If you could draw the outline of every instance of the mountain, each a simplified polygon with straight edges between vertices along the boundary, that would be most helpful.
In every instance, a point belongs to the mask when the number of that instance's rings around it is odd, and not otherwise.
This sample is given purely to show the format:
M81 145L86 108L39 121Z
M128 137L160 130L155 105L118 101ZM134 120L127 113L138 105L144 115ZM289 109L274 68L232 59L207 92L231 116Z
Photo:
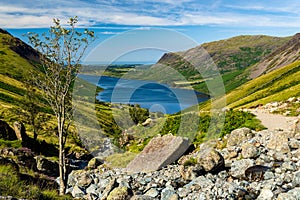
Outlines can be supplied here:
M39 62L39 55L35 50L25 43L9 34L7 31L0 29L0 84L0 109L7 106L18 105L22 102L23 96L25 95L24 84L25 79L29 76L29 73L37 69L33 64Z
M263 74L268 73L283 66L290 64L298 60L300 60L300 33L295 34L291 39L281 46L273 51L272 53L265 57L262 61L251 67L250 72L250 78L253 79Z
M252 36L248 35L244 35L222 40L203 44L184 52L170 53L165 53L154 67L158 65L166 65L172 67L183 75L188 81L193 82L202 78L198 71L196 69L195 63L201 67L201 63L205 63L208 56L203 56L203 54L208 54L218 68L219 71L223 78L226 90L229 91L247 81L248 75L244 73L247 68L258 63L263 60L275 50L284 45L291 40L291 37L275 37L260 35L256 35ZM205 89L201 83L193 87L200 90Z

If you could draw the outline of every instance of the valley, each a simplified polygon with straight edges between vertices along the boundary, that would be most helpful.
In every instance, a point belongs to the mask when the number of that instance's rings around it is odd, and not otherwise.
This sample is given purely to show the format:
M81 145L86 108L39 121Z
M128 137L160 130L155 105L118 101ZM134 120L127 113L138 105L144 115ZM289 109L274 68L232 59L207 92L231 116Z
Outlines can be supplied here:
M105 87L101 88L83 78L77 78L76 83L80 92L77 103L78 110L76 124L72 124L66 140L66 153L70 160L89 162L93 156L100 160L98 164L106 170L105 166L118 170L127 166L147 145L154 138L171 134L180 137L188 138L195 153L205 145L211 142L221 151L224 147L224 155L231 156L226 151L226 136L232 134L237 129L248 128L254 137L259 137L259 132L267 128L252 114L244 111L248 109L255 109L273 102L284 102L292 97L299 98L300 90L299 34L288 37L275 37L259 35L239 36L224 40L207 43L184 52L174 52L163 55L155 65L115 65L110 67L97 65L83 66L82 74L98 76L102 75L129 80L152 81L170 85L174 90L183 91L182 89L194 90L205 96L210 95L207 86L207 82L213 82L215 73L217 71L223 81L226 94L220 97L214 97L201 103L189 104L183 108L170 113L158 112L152 112L142 106L119 102L112 103L99 101L96 97ZM16 120L24 125L28 141L25 143L20 140L8 140L3 136L0 140L0 145L3 150L14 152L12 157L2 152L0 156L8 164L10 159L22 169L14 171L14 181L24 181L28 179L19 179L20 176L31 177L29 185L36 186L41 183L37 182L45 175L43 170L20 165L21 161L14 156L26 154L27 148L37 153L50 162L57 163L58 140L54 114L44 98L43 92L29 84L33 74L43 74L39 61L40 54L25 43L0 28L0 120L7 123L9 127L13 127ZM288 116L299 116L299 104L292 103L278 113L280 114L288 112ZM56 192L53 187L45 188L36 189L36 194L47 196L55 196ZM37 120L35 125L29 122L30 108L33 102L37 113ZM216 116L210 114L212 102L218 105L225 101L227 106L215 112ZM15 164L4 165L0 164L0 174L8 173ZM205 64L203 55L208 54L214 62L214 66ZM191 165L193 169L198 166L191 159L184 167ZM8 181L0 178L0 191ZM7 130L0 126L1 135L5 135ZM33 181L34 173L39 173L39 178ZM27 156L36 159L34 153ZM188 178L181 182L188 184ZM147 99L151 97L158 97L153 93ZM199 71L196 64L203 68ZM29 100L32 95L35 102ZM46 181L54 180L54 176ZM138 188L138 182L133 186ZM238 161L234 157L232 162ZM22 194L15 192L15 196ZM180 167L174 164L174 168ZM74 189L70 193L75 194Z

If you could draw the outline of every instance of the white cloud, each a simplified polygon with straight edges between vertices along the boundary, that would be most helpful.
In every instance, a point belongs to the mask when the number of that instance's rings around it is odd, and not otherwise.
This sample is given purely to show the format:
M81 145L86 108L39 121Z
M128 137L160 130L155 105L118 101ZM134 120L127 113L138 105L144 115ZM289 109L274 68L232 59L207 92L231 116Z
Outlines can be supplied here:
M225 4L224 1L216 1L212 4L194 0L184 0L180 1L174 0L147 0L141 1L135 0L128 2L124 1L124 5L119 1L109 1L99 0L98 3L90 3L86 1L75 0L71 2L66 0L40 1L34 0L25 2L20 0L16 0L13 4L5 0L3 4L0 8L0 27L9 28L20 28L49 27L52 23L52 18L59 18L64 22L68 18L77 15L79 18L79 26L98 26L102 24L113 24L139 26L199 25L206 25L210 24L232 26L230 25L243 26L297 27L300 27L300 16L297 12L300 4L289 5L277 7L268 5L261 2L255 2L252 4ZM261 13L249 14L247 10L261 11ZM150 7L145 7L150 3L156 6ZM287 16L280 12L286 12L291 14ZM278 12L277 14L271 14L265 12ZM168 3L170 7L163 5Z

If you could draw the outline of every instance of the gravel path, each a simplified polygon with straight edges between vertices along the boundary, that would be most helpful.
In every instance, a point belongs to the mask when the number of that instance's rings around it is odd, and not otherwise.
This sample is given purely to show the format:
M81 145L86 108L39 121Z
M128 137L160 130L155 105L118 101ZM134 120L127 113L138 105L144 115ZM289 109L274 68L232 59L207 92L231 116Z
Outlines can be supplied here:
M267 111L268 110L260 109L254 109L250 111L250 112L257 116L258 119L261 120L262 124L267 128L270 130L279 130L277 129L283 130L287 130L292 131L294 127L295 122L297 119L297 117L287 117L282 115L276 114L272 114Z

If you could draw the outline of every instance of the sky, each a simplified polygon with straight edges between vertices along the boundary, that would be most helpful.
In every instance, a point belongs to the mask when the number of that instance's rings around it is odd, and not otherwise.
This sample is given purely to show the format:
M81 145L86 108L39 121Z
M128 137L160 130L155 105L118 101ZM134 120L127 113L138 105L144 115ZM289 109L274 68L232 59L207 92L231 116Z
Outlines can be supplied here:
M122 33L136 29L140 29L145 30L153 28L160 28L169 29L185 35L199 44L207 42L214 41L240 35L249 35L260 34L276 36L290 36L300 31L300 0L187 0L77 0L11 0L0 0L0 27L6 29L15 36L25 39L23 35L29 31L41 32L52 25L52 18L58 18L65 23L67 19L76 15L79 20L78 26L84 28L89 28L95 31L97 36L97 40L93 48L108 39L113 38ZM151 58L146 59L157 60L161 52Z

